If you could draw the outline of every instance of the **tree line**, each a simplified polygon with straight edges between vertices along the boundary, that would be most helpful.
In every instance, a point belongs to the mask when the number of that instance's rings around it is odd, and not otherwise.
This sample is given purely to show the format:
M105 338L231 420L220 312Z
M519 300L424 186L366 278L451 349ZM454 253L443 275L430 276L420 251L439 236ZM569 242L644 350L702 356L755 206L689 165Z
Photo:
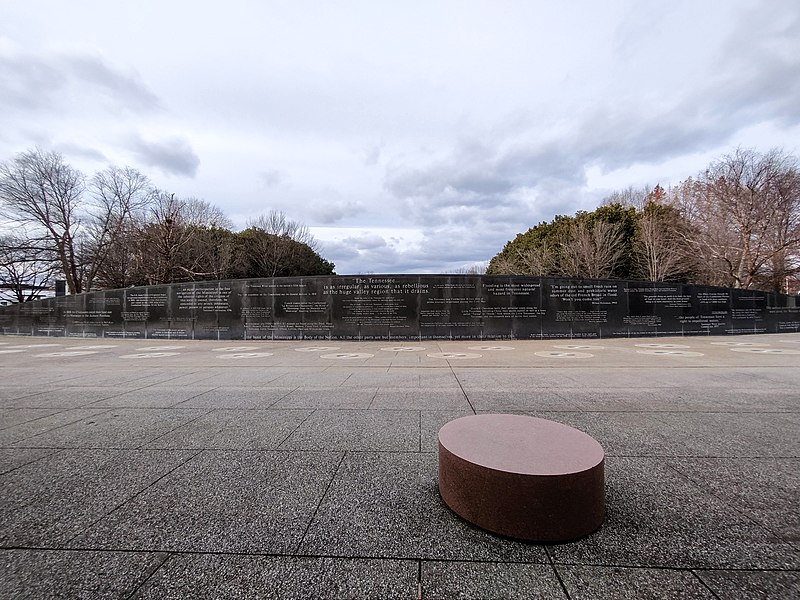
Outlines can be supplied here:
M34 149L0 164L0 296L20 303L37 297L57 279L64 279L71 294L101 289L215 279L333 274L335 265L320 256L317 243L306 226L287 218L283 212L271 211L248 221L246 229L235 233L231 222L219 208L202 199L180 197L155 187L144 174L132 168L111 166L89 177L66 163L59 153Z
M715 160L703 171L670 188L631 188L613 193L594 211L577 213L573 216L556 216L552 221L540 223L509 242L489 263L486 273L589 278L615 278L671 281L780 292L789 292L800 274L800 166L797 158L778 148L762 153L746 149L739 149Z

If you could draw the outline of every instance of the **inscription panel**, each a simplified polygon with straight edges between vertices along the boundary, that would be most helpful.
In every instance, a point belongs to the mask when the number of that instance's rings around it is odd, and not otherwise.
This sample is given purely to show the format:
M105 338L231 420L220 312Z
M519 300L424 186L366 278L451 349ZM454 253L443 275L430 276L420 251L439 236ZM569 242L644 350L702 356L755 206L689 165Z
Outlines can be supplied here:
M104 291L0 307L0 330L1 334L120 338L252 340L280 339L357 340L472 339L604 338L667 335L714 335L800 331L800 307L797 296L679 284L634 281L478 276L383 275L260 279L188 283Z

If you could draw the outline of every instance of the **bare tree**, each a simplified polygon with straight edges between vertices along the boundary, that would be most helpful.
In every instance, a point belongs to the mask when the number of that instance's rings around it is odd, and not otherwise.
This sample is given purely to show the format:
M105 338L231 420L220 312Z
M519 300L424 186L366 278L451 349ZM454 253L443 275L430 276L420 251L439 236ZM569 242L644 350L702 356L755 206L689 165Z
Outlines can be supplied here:
M95 175L89 184L94 203L89 210L86 227L86 249L92 260L87 262L85 269L85 289L91 290L98 274L102 280L115 279L109 275L124 257L125 247L131 243L131 232L143 221L146 209L155 201L154 191L147 177L130 167L120 168L111 166ZM123 276L123 281L121 287L125 285Z
M83 276L83 258L80 252L80 228L81 224L80 201L84 186L83 174L65 163L60 154L37 149L19 154L10 161L0 164L0 215L22 227L30 229L36 239L49 244L63 270L69 291L74 294L84 291Z
M491 260L491 267L490 274L495 275L524 275L523 270L518 263L507 255L499 254Z
M284 212L272 210L268 213L248 220L248 228L242 234L246 242L246 250L251 267L250 271L260 273L264 276L274 277L284 270L287 266L293 264L305 246L315 252L318 252L318 243L305 225L287 218Z
M800 230L797 225L800 218L800 195L796 181L798 170L797 160L776 149L763 155L751 150L738 150L713 163L697 179L684 182L672 196L691 225L686 241L705 266L704 283L728 285L739 288L750 288L757 284L771 267L782 275L786 259L794 255L800 247Z
M652 189L648 186L642 186L638 187L630 186L622 190L618 190L613 192L603 200L602 204L605 205L619 204L623 206L632 207L639 211L643 210L646 204L653 199L657 200L661 198L653 198L654 194L663 194L664 190L659 185Z
M578 220L572 226L568 236L562 243L560 251L560 269L564 276L600 279L611 277L625 252L625 247L622 229L620 225L600 220L590 224L583 220Z
M788 280L800 273L800 170L795 159L787 159L785 172L776 179L774 189L774 222L770 234L769 244L773 254L765 266L765 286L774 291L788 293Z
M266 215L261 215L255 218L247 220L247 228L255 228L270 234L280 237L287 237L301 243L305 244L315 251L319 251L318 242L310 232L309 228L300 222L289 219L283 211L270 210Z
M54 274L59 267L51 252L39 246L36 242L19 235L7 235L0 237L0 299L10 300L14 302L24 302L38 298L50 285Z
M521 274L535 276L546 276L551 274L555 271L557 263L557 257L554 251L546 241L541 244L517 250L516 253L517 262L521 267Z
M681 217L676 209L650 201L639 216L634 244L634 250L640 275L650 281L664 281L673 280L686 275L690 270L692 260L685 250L684 235L685 228Z

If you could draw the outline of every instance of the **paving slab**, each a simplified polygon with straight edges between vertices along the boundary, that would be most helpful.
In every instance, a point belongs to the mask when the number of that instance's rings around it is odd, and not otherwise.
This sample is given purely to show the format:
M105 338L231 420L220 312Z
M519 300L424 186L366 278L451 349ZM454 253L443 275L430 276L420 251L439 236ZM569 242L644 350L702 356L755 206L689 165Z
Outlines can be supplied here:
M73 409L60 411L40 418L23 422L0 430L0 446L8 446L19 443L25 445L29 444L38 447L55 445L42 442L49 432L56 436L60 429L76 425L82 421L89 420L105 413L108 409Z
M178 552L228 552L274 554L291 554L295 552L341 460L339 453L238 452L206 450L130 500L123 506L106 516L70 543L70 547L90 549L160 550Z
M553 389L521 389L517 388L505 389L465 388L465 392L474 411L504 413L544 410L559 411L578 410L577 404L568 396L560 393Z
M605 567L579 566L558 566L557 569L571 600L635 600L643 598L674 598L698 600L715 600L715 596L702 581L689 570Z
M0 431L26 423L38 420L42 418L50 416L62 411L61 409L25 408L20 408L16 409L0 409Z
M3 448L0 448L0 475L1 475L55 453L58 450L50 449Z
M608 458L606 462L606 520L599 531L581 540L554 546L550 550L556 564L636 566L667 568L727 568L800 569L800 551L708 491L694 484L662 459L644 458Z
M14 405L32 408L50 409L59 410L77 408L98 408L93 406L95 402L120 395L139 388L133 387L68 387L56 387L25 398L16 400Z
M3 575L0 579L0 597L17 600L40 600L52 598L93 599L117 599L130 597L167 558L167 554L143 553L84 552L43 550L0 549L0 562L3 566Z
M737 458L671 459L666 462L700 487L707 490L743 514L771 531L782 540L800 545L800 458L775 459L771 458Z
M222 386L203 392L175 405L175 408L240 409L267 409L272 407L296 388L274 387L259 386L250 387L238 386ZM215 377L214 384L218 383Z
M0 476L0 544L7 546L60 547L74 537L81 534L96 521L106 516L192 456L191 452L170 451L66 450L50 455Z
M176 387L159 384L125 392L114 396L96 401L91 404L91 408L171 408L183 403L213 389L211 388L197 385L188 387L184 386Z
M437 491L437 455L422 453L374 453L360 452L347 454L322 503L299 549L301 553L311 555L441 559L479 561L511 561L544 564L548 561L543 547L504 539L474 527L458 517L445 506Z
M280 446L283 450L350 451L386 451L415 452L419 451L419 411L383 410L317 410Z
M150 442L146 447L157 449L220 449L243 450L276 450L313 412L308 410L258 410L216 409Z
M333 388L299 388L291 391L278 400L272 408L282 408L343 409L365 409L369 408L377 392L377 387L359 388L348 388L337 387Z
M52 418L59 417L68 423L36 432L26 432L23 437L13 428L0 432L0 440L6 432L20 440L13 444L17 447L86 448L109 448L128 449L139 448L209 412L204 409L152 409L146 410L129 408L118 409L76 410L58 414Z
M750 571L746 570L728 571L723 570L713 571L701 571L696 572L698 577L713 591L720 600L759 600L790 599L800 597L800 571Z
M281 600L332 599L409 600L416 597L418 570L417 561L348 559L219 555L173 555L134 597L140 600L184 600L188 598L215 600L222 598L252 598Z
M395 410L442 410L457 411L470 410L469 402L462 390L458 389L413 389L391 388L379 388L368 408L372 409Z
M534 599L549 600L568 599L551 565L525 564L509 564L490 562L467 562L423 561L421 569L421 586L422 598L430 600L449 600L455 598L525 600Z

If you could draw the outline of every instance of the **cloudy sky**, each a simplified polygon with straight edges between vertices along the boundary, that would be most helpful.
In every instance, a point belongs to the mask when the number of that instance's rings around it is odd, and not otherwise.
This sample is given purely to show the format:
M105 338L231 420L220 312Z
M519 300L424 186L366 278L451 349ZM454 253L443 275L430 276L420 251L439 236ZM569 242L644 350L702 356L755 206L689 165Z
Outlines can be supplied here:
M518 233L543 220L595 206L613 190L633 186L675 183L705 167L711 159L741 146L764 150L777 146L800 155L800 3L796 0L488 0L318 1L92 0L0 0L0 161L37 146L60 151L68 162L90 174L110 164L136 166L161 189L214 202L241 228L248 219L275 208L310 226L339 274L449 272L488 260Z

